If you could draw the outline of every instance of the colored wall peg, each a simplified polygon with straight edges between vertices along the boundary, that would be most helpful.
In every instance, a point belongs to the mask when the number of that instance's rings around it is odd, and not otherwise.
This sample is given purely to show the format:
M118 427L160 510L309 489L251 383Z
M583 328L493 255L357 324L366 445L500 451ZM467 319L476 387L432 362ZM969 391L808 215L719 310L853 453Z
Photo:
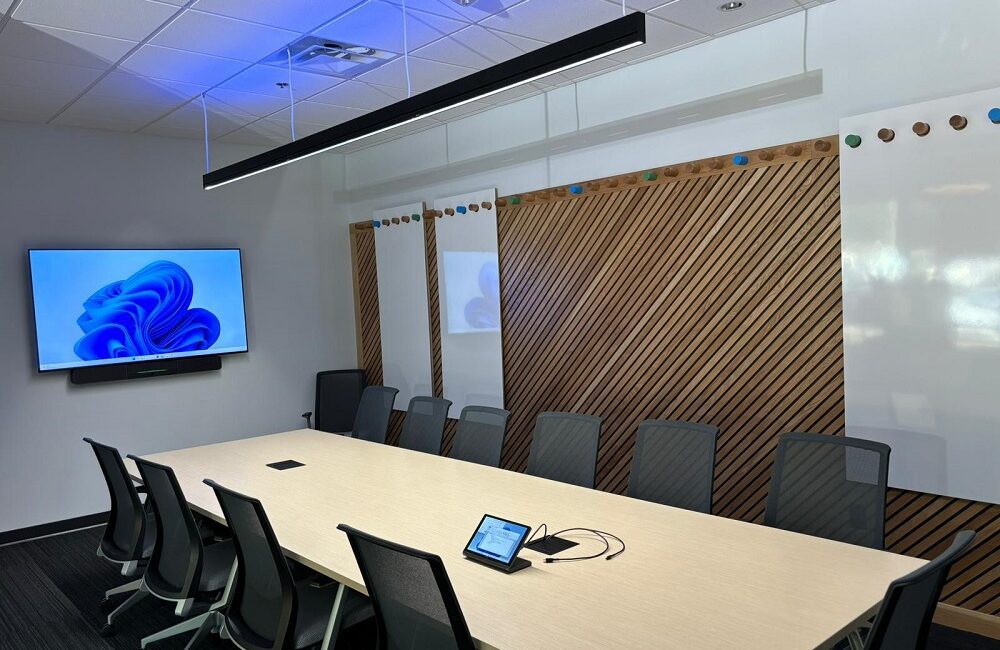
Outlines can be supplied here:
M457 212L461 214L466 214L467 212L467 207L465 206L458 206L456 209Z
M552 194L557 197L563 197L567 194L565 188L560 188L553 189Z
M496 201L497 208L498 207L506 207L508 203L506 199L501 198Z
M624 182L629 185L633 185L637 183L638 181L637 177L632 175L625 177Z
M850 134L845 137L845 144L851 148L856 148L860 146L862 142L862 138L856 134Z
M601 186L599 182L590 182L586 184L586 188L589 190L594 191L599 190Z
M774 159L774 153L769 150L765 150L767 151L762 151L758 153L758 158L763 161L770 161Z
M573 185L571 186L570 187L570 193L575 195L579 195L583 193L584 189L582 186L578 185Z
M958 131L962 130L967 127L968 122L967 118L961 115L955 115L951 116L949 120L949 124L954 130Z
M403 223L410 223L411 219L411 217L407 215L405 215L400 218Z
M665 177L676 177L678 174L678 170L673 167L665 168L663 173Z
M486 210L490 210L493 208L493 204L490 202L485 201L480 205ZM499 200L497 203L499 204Z
M609 188L616 188L620 182L616 179L610 179L605 182L606 187Z
M421 219L421 215L417 214L415 214L411 216L411 219L415 222L419 222Z
M382 220L382 225L387 226L389 226L391 222L390 221L388 218Z
M468 209L473 212L478 212L479 208L480 208L479 204L477 204L473 203L468 206Z
M450 208L446 208L444 211L444 214L449 216L453 216L455 213L454 209Z
M987 116L990 121L994 124L1000 124L1000 107L994 107L989 110Z
M744 154L738 154L733 156L733 164L739 166L746 166L749 162L749 157Z
M515 196L510 201L511 205L516 205L520 204L522 201L521 197Z
M643 180L648 182L657 180L658 176L655 172L646 172L643 176Z
M802 152L802 148L798 145L790 145L784 148L784 153L791 157L795 157L799 156Z
M887 128L881 128L877 133L877 137L882 141L887 143L893 141L895 134L894 130Z
M396 217L395 217L391 219L392 224L397 225L401 224L400 223L400 218Z
M380 228L381 226L381 222L377 220L373 220L372 223L373 228Z
M929 124L925 122L919 121L913 124L912 129L913 133L920 137L924 137L930 132L931 128Z
M701 169L701 163L688 163L685 168L688 173L698 173Z
M814 141L814 147L817 151L821 152L825 152L830 150L832 146L827 140L821 140Z
M724 165L723 159L712 159L709 163L709 167L713 170L721 170Z

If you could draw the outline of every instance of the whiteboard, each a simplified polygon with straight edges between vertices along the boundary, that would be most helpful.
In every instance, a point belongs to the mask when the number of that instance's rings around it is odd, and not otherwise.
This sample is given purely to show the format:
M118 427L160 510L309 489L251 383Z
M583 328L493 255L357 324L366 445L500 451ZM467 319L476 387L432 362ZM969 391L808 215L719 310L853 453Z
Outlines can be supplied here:
M496 189L490 189L435 200L434 206L437 210L490 202L493 207L439 218L435 222L441 332L441 360L444 397L453 402L452 413L459 413L467 404L503 408L503 367L496 206Z
M841 146L842 257L844 318L846 423L848 435L885 442L892 447L889 480L893 487L996 503L1000 500L1000 125L991 124L986 113L1000 102L1000 88L841 119L841 135L860 134L863 143L857 149ZM959 131L948 125L950 116L965 115L969 126ZM919 138L910 127L919 120L931 125L930 134ZM887 144L876 137L880 128L893 128L896 137Z
M413 221L375 228L376 262L383 375L383 384L399 389L395 404L397 409L404 410L413 396L433 396L425 242L423 221ZM422 202L373 212L373 220L398 218L404 215L422 214L424 208Z

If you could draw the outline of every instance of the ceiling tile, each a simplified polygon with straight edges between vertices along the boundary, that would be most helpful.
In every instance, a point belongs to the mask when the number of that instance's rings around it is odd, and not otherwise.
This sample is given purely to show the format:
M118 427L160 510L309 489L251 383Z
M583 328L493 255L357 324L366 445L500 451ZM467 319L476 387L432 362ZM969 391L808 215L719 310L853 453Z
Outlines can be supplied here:
M5 93L0 94L0 110L12 113L25 113L43 116L45 120L50 118L74 98L77 93L37 88L13 86L5 88Z
M311 97L310 101L340 106L369 110L373 110L395 102L397 98L380 89L365 83L357 81L347 81L339 85Z
M799 6L794 0L748 0L741 9L729 12L719 11L717 2L701 0L677 0L650 12L653 15L708 34L715 34L735 28Z
M125 70L142 76L202 85L212 86L236 74L246 67L246 63L239 61L151 45L145 45L127 59L120 67Z
M286 143L291 141L289 124L267 119L261 119L221 138L221 141L251 144L264 144L272 146Z
M706 38L704 34L655 17L647 14L646 23L646 34L647 40L645 44L618 53L608 58L619 61L626 62L636 61L664 51L676 49L699 41Z
M150 78L124 72L115 71L109 74L88 91L89 95L160 104L165 105L184 102L208 90L207 86Z
M485 68L544 46L544 42L489 30L481 26L473 25L456 32L448 38L443 39L417 50L414 54L422 58L448 63L478 68Z
M29 24L11 20L4 29L0 38L0 55L106 70L119 60L128 52L136 46L135 42L49 27Z
M64 0L24 0L14 13L14 20L135 41L142 41L179 11L177 6L144 0L87 0L83 2L68 2Z
M208 98L217 102L221 110L233 113L241 113L248 114L258 117L265 117L287 106L289 101L287 95L280 97L254 93L248 93L220 88L214 88L208 94Z
M474 72L474 69L421 59L412 55L409 60L413 93L416 94L458 79ZM401 57L363 75L358 79L371 83L399 88L407 88L404 61Z
M96 69L0 56L0 87L21 86L61 91L74 94L80 93L98 78L101 72Z
M243 61L256 62L275 51L282 48L297 38L297 33L199 11L187 11L150 41L151 44Z
M510 7L524 0L476 0L474 4L467 6L461 6L452 0L405 0L408 10L417 10L432 13L446 17L471 23L476 22L495 14L503 14ZM386 0L399 6L403 0Z
M370 1L319 29L315 33L319 36L352 44L400 53L404 50L402 20L402 12L399 7L380 0L368 0ZM409 10L407 23L408 45L411 51L464 27L464 23L432 14Z
M128 126L128 130L135 130L161 117L182 103L180 99L167 104L149 103L87 94L69 106L55 122L65 124L71 119L75 125L82 125L87 119L92 118L99 121L113 120Z
M269 95L279 97L288 98L288 88L281 88L276 84L288 82L288 73L286 69L265 65L256 65L249 68L222 84L221 88ZM298 99L303 99L341 83L343 80L330 76L312 74L293 70L292 75L292 87L294 96Z
M480 23L485 27L548 42L554 42L621 17L620 6L616 8L604 0L528 0L522 4L513 6L505 15L501 14L488 18Z
M195 100L169 113L148 126L142 132L150 132L187 131L195 133L199 137L204 137L204 124L205 116L199 100ZM210 138L217 138L227 134L257 119L256 117L246 113L229 111L227 107L207 97L208 123Z
M298 32L305 33L333 19L358 4L359 0L282 0L278 2L274 0L199 0L196 6L197 10L231 17Z
M367 113L365 110L335 106L307 101L295 103L295 118L297 129L300 123L305 123L321 125L327 127L344 122ZM286 123L290 123L290 110L286 108L268 118Z
M132 123L125 122L111 118L103 118L91 116L80 116L63 113L50 123L55 125L123 132L131 132L135 131L135 127Z

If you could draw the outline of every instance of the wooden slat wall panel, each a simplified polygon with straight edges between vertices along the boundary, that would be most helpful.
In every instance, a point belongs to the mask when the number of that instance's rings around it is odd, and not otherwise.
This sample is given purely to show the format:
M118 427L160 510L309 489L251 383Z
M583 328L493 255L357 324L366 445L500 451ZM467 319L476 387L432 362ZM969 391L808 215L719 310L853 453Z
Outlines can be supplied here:
M598 488L622 494L626 489L636 426L645 418L683 419L720 426L713 513L759 523L763 513L775 443L780 433L797 430L842 435L845 429L840 254L839 162L835 152L645 185L631 185L569 199L535 202L501 208L498 213L506 404L512 412L502 465L517 472L526 468L534 419L543 410L579 411L601 416L604 421L598 468ZM945 548L959 529L979 529L979 543L956 567L942 597L946 603L1000 615L1000 506L892 489L888 501L887 544L890 550L930 558ZM436 267L432 218L427 225L429 287L433 287L432 330L436 394L440 394L440 340L436 312ZM381 373L377 324L371 328L372 314L361 313L362 327L366 362ZM364 252L374 256L374 246L360 246L361 283L374 282L374 271L365 272ZM390 438L395 444L403 417L393 415ZM450 448L455 422L446 429L446 448ZM378 288L360 289L363 298ZM362 299L369 310L378 303Z

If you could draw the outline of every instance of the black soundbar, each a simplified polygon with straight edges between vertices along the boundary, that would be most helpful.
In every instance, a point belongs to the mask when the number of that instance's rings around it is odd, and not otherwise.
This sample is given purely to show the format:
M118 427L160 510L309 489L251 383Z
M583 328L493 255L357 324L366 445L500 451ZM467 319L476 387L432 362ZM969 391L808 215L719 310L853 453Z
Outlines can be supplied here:
M85 384L183 374L198 372L220 370L222 363L221 356L199 356L124 364L106 365L78 368L70 370L70 381L74 384Z

